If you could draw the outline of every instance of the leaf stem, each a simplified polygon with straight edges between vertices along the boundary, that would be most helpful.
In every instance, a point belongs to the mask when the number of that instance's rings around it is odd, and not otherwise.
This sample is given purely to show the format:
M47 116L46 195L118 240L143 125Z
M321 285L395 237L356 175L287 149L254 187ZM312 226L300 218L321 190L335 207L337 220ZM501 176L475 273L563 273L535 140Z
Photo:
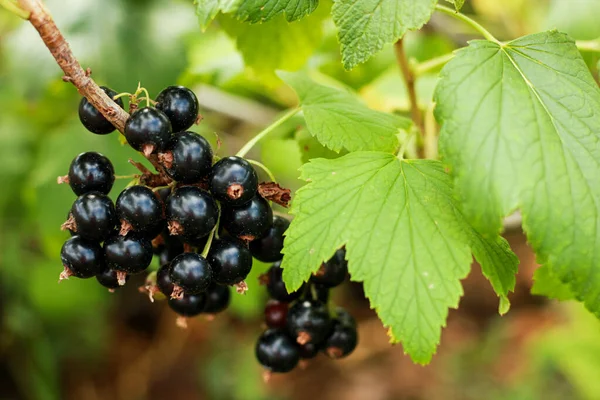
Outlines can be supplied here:
M592 40L580 41L576 41L576 45L577 47L580 51L589 52L600 52L600 38L599 38Z
M420 134L423 134L424 130L423 116L419 106L415 86L416 78L409 64L404 50L403 39L400 39L394 44L397 61L401 71L407 90L410 103L410 107L411 117L416 127ZM419 151L419 157L423 157L422 151Z
M496 43L501 45L501 42L493 36L490 32L477 22L464 14L458 12L454 9L444 6L438 4L435 8L438 11L444 13L464 22L469 25L484 36L484 38L488 40Z
M436 57L420 63L415 63L411 65L411 69L416 77L423 75L444 65L448 62L454 57L454 53L450 53L437 57Z
M267 173L272 182L276 182L276 180L273 173L270 170L270 169L263 164L255 160L247 159L246 160L247 162L253 165L257 166Z
M12 0L0 0L0 5L10 12L19 17L26 20L29 18L30 13L23 9L17 4Z
M266 128L260 132L245 144L238 152L236 156L240 157L244 157L252 148L255 145L262 139L275 129L281 125L295 115L300 109L299 107L291 110L285 114Z

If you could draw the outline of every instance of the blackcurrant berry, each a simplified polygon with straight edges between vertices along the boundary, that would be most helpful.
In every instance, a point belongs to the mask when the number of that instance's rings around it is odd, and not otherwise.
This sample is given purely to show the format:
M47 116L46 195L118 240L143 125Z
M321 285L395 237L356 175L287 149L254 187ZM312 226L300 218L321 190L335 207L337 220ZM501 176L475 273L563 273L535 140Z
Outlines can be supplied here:
M304 291L305 285L303 284L301 288L296 291L289 293L282 278L283 269L280 268L281 262L277 262L271 266L266 275L266 284L268 292L271 298L283 302L289 303L299 298Z
M327 307L324 303L314 300L303 300L297 302L289 309L287 319L287 327L288 331L300 344L311 343L319 344L323 342L331 331L332 323Z
M249 247L254 257L263 262L275 262L281 260L283 256L281 253L283 246L284 237L283 235L289 226L289 221L285 218L275 215L273 218L273 222L271 227L264 236L249 243Z
M225 229L231 234L247 241L251 241L261 237L268 232L273 222L273 217L272 210L267 200L259 196L254 196L249 203L240 206L230 207L223 206L221 220Z
M274 329L269 329L262 334L258 339L255 350L256 357L261 365L267 369L273 372L283 373L288 372L294 369L298 363L300 358L300 350L298 345L284 330Z
M187 241L192 241L205 236L209 234L216 224L219 212L217 204L209 193L199 188L192 186L185 186L177 189L171 194L167 200L166 209L167 218L169 226L169 230L172 235L181 235Z
M130 116L125 125L124 134L130 146L136 150L142 152L146 155L156 152L160 152L165 148L171 137L172 131L170 122L166 115L159 110L151 107L145 107L137 110Z
M64 279L71 275L80 278L90 278L102 272L105 268L105 264L102 250L99 244L77 235L68 239L63 245L61 251L61 260L65 270L61 275L61 279Z
M142 235L151 239L155 238L166 226L165 221L162 202L150 188L143 186L135 185L127 188L122 191L118 197L116 203L116 209L117 215L121 223L121 235L127 234L130 230L139 235Z
M160 291L166 296L170 296L173 291L174 285L170 278L169 273L169 265L165 264L160 267L157 272L156 277L156 284Z
M96 192L89 192L78 197L71 208L71 215L74 221L74 230L79 235L86 238L97 241L103 241L114 232L117 220L116 215L115 208L111 199L102 193Z
M270 300L267 304L264 312L266 325L270 328L285 328L286 324L287 315L288 309L288 304L274 300Z
M80 153L71 163L68 174L69 184L74 193L78 196L89 192L96 191L105 194L109 193L113 185L115 179L113 166L109 159L100 153L92 152Z
M166 168L167 174L172 177L175 181L183 183L195 183L199 181L210 173L212 164L213 154L211 147L207 140L195 133L191 132L183 132L174 134L164 151L159 156L162 163Z
M325 341L322 347L323 347L324 351L330 358L337 359L345 357L351 353L356 348L358 341L358 334L354 320L350 321L343 321L339 319L334 319L332 329Z
M118 274L116 270L107 268L101 273L96 275L97 281L103 286L109 289L116 289L120 287L119 283ZM130 276L126 275L126 280L128 280Z
M305 343L304 345L300 345L300 355L301 359L311 359L317 356L320 350L320 346L316 344L312 343L308 342L310 343Z
M236 240L218 239L213 241L208 255L208 259L213 271L213 278L216 283L224 285L231 285L236 284L244 280L252 269L252 256L249 250L240 242Z
M225 205L232 206L238 206L249 202L256 194L258 186L258 177L254 169L250 163L241 157L232 156L220 159L212 168L210 179L210 190L214 197Z
M230 302L231 295L229 287L215 284L214 283L205 291L206 301L203 312L209 314L216 314L225 310L228 306Z
M171 122L173 128L173 132L181 132L191 127L196 121L198 117L199 107L197 98L191 89L181 86L169 86L159 93L156 99L156 107L164 113L165 113Z
M168 304L171 309L178 314L185 317L192 317L198 315L203 312L206 300L206 297L204 293L194 295L190 294L185 294L179 298L168 298Z
M110 268L130 274L136 274L144 271L151 263L153 254L150 240L141 236L131 233L125 236L116 234L107 239L104 245L105 261Z
M87 129L91 132L97 134L107 134L113 132L115 128L84 96L79 103L79 117L81 122L84 126ZM111 99L118 93L106 87L102 86L100 87ZM114 101L123 109L123 102L120 98Z
M343 308L341 307L337 307L335 313L336 311L336 315L335 319L343 325L356 327L357 325L355 320L353 316L347 311Z
M206 259L197 253L183 253L173 259L170 265L169 276L172 282L183 290L183 293L192 294L197 294L206 291L212 282L212 271L211 267Z
M321 265L318 271L311 276L311 281L331 288L340 285L345 279L348 273L347 266L347 262L345 259L345 254L346 252L344 248L337 250L333 257Z

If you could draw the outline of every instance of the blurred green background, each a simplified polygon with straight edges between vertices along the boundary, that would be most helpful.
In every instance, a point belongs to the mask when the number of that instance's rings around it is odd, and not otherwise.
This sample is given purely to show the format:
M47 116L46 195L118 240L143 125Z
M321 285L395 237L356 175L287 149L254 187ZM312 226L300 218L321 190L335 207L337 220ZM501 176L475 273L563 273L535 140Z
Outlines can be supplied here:
M152 303L136 290L145 277L130 280L127 287L112 295L94 281L72 279L57 285L60 248L67 235L58 229L75 197L68 187L56 185L56 177L66 173L71 160L81 151L99 151L110 157L119 175L136 173L126 160L140 158L120 142L117 135L95 136L84 130L77 117L78 94L72 86L61 81L61 73L31 26L0 8L0 200L0 399L308 399L600 399L600 324L577 304L548 302L528 294L535 262L520 230L506 233L522 264L511 313L501 319L496 313L496 298L477 270L465 281L465 295L459 311L452 311L438 354L429 367L413 366L399 346L389 347L385 332L362 296L360 285L348 284L335 292L335 300L350 309L360 320L361 343L354 355L343 361L318 360L297 371L264 384L252 348L260 331L265 295L256 278L267 266L256 263L247 296L235 296L231 309L211 323L200 317L185 331L174 326L175 315L161 302ZM95 80L120 92L133 92L139 81L154 95L169 84L184 84L196 90L205 120L195 129L214 143L221 138L220 154L233 154L244 142L295 102L294 94L275 77L273 70L307 68L319 79L343 84L355 91L373 108L406 114L409 102L390 46L366 63L349 72L342 70L334 26L327 16L331 3L325 0L313 16L289 26L279 18L264 25L248 26L221 15L203 34L200 29L191 0L50 0L46 3L83 66L92 68ZM507 39L555 27L583 40L600 37L600 0L472 0L464 8L501 39ZM337 156L318 145L305 131L299 118L283 126L250 155L268 165L285 187L299 188L298 167L309 158ZM421 61L450 52L476 36L457 21L437 14L421 32L408 34L406 41L410 57ZM422 108L431 111L431 96L436 80L435 74L422 76L416 85ZM584 56L597 79L597 55L589 53ZM117 183L111 193L115 198L127 181Z

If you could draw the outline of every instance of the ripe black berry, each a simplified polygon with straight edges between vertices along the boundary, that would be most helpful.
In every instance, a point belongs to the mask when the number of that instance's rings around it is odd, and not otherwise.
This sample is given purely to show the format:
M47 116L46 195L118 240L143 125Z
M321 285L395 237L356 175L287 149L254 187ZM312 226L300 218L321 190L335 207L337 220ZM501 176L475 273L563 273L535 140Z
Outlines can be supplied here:
M110 268L130 274L136 274L145 270L151 263L153 254L150 240L131 233L125 236L116 234L107 239L104 245L104 250L106 262Z
M169 265L165 264L160 267L157 272L156 277L156 284L159 290L166 296L170 296L173 291L174 285L170 278L169 273Z
M159 156L162 163L166 168L166 173L178 182L187 183L195 183L199 181L210 173L212 164L213 154L212 150L208 141L198 134L191 132L183 132L174 134L164 151Z
M199 107L197 98L191 90L182 86L169 86L159 93L156 99L156 107L164 113L165 113L171 122L173 128L173 132L181 132L191 127L196 121L198 117Z
M104 194L97 192L89 192L78 197L71 208L71 215L74 221L74 230L79 235L86 238L97 241L103 241L114 232L117 220L114 206L112 200Z
M285 328L286 324L287 315L288 309L288 304L286 303L273 300L270 300L267 304L264 312L266 325L270 328Z
M345 259L345 249L338 249L333 257L326 262L322 264L319 270L311 276L311 281L331 288L340 285L345 279L348 271L347 268L347 262Z
M249 250L243 244L236 240L218 239L213 241L208 255L208 259L213 271L213 278L215 282L224 285L231 285L236 284L244 280L252 269L252 256Z
M136 150L148 155L155 152L160 152L165 148L171 137L172 131L170 122L166 115L157 109L150 107L144 107L134 112L127 121L125 125L124 134L130 146Z
M301 359L311 359L317 356L320 350L320 346L317 345L309 342L310 343L305 343L304 345L300 345L300 355Z
M287 319L287 329L290 334L297 339L298 343L303 344L311 342L317 344L322 343L327 337L331 330L332 322L325 304L321 302L313 300L303 300L297 302L289 309Z
M289 226L289 221L285 218L275 215L273 218L273 222L271 227L267 233L262 237L251 242L249 247L254 257L263 262L275 262L281 260L283 256L281 253L283 246L284 237L283 235Z
M269 329L260 336L256 345L255 352L257 358L261 365L273 372L284 373L293 370L298 363L300 358L300 350L298 345L293 338L289 337L284 330L274 329Z
M282 278L283 269L280 268L280 262L277 262L271 266L266 275L266 284L268 292L271 298L283 302L289 303L299 298L303 293L305 285L296 291L288 293Z
M103 286L109 289L116 289L120 287L119 283L118 274L117 270L107 268L101 273L96 275L97 281ZM128 280L130 276L126 276L126 280Z
M81 100L79 107L79 117L81 122L85 127L87 129L93 133L98 134L107 134L113 132L116 128L91 104L84 96ZM102 86L100 87L111 99L118 93L106 87ZM120 98L114 101L123 109L123 102Z
M205 258L196 253L183 253L173 259L170 265L169 276L174 284L183 290L183 293L192 294L197 294L205 291L210 285L212 281L212 272L211 267Z
M337 318L333 320L333 327L323 345L324 352L331 358L337 359L342 358L350 354L355 349L358 342L358 335L354 319L347 313L343 318Z
M215 284L214 283L205 291L206 301L203 312L209 314L216 314L223 311L227 308L230 302L231 295L229 287Z
M169 307L175 312L180 315L186 317L192 317L197 315L203 312L206 300L204 293L195 295L189 294L185 294L179 298L169 298L168 303Z
M230 207L223 207L221 216L221 220L225 229L231 234L247 241L251 241L261 237L269 230L273 222L273 217L272 210L267 200L259 196L254 196L249 203L240 206Z
M63 245L61 251L61 260L65 270L61 275L61 279L65 279L72 275L79 278L90 278L102 272L105 268L104 258L100 245L92 241L86 239L77 235L68 239Z
M216 199L229 206L238 206L249 202L256 194L258 186L258 177L254 169L250 163L241 157L232 156L223 158L216 163L212 168L210 179L210 191Z
M153 239L162 231L165 226L165 220L163 216L163 206L160 200L150 188L143 186L135 185L127 188L122 191L118 197L116 203L116 209L117 215L121 223L121 235L127 234L130 230L140 235Z
M71 163L68 174L69 184L74 193L78 196L92 191L96 191L105 194L109 193L113 185L115 179L113 166L109 159L100 153L92 152L80 153Z
M205 236L209 234L216 224L218 216L218 205L208 192L193 186L185 186L177 189L171 194L167 200L166 209L167 218L169 226L169 230L172 235L181 235L186 240L192 241Z

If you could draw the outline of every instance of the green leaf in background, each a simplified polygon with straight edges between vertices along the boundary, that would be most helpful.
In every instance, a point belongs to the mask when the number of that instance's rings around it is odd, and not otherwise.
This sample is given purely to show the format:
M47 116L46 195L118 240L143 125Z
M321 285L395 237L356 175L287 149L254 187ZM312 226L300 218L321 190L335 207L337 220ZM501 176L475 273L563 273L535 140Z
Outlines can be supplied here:
M463 7L465 0L445 0L448 2L454 5L456 10L457 11L461 11L459 10Z
M296 133L295 137L301 156L302 163L306 163L312 159L317 158L323 158L330 159L337 158L348 153L344 149L337 153L323 146L315 137L310 134L306 128L302 128Z
M453 169L466 216L481 231L493 236L501 227L501 218L519 207L523 213L523 226L540 263L548 265L551 271L559 280L569 283L576 296L592 311L600 316L600 231L600 91L573 42L567 35L553 31L523 37L503 45L486 41L474 41L466 48L456 53L456 57L444 68L436 93L436 117L441 123L440 146L443 156Z
M205 31L221 9L222 0L195 0L194 4L196 7L196 16L197 14L199 24L203 32Z
M301 68L319 45L322 38L322 23L325 17L324 12L315 12L308 17L290 24L280 15L265 23L257 24L243 24L231 16L224 15L219 16L219 22L228 35L235 39L238 50L242 53L245 63L256 75L260 79L267 84L273 85L279 82L274 70L296 70Z
M318 84L312 80L304 73L279 73L280 77L297 92L308 129L323 145L337 152L344 148L350 151L373 150L392 152L398 148L398 135L401 130L408 130L412 124L409 119L370 109L358 100L356 96L346 91Z
M547 264L537 269L534 274L534 282L531 290L531 294L544 296L562 301L574 299L574 295L570 288L567 284L563 283L553 274Z
M239 6L235 14L236 18L247 22L254 23L267 21L284 12L285 19L289 22L301 19L314 11L319 4L318 0L240 0Z
M338 35L341 45L342 61L346 69L351 69L358 64L365 62L375 53L381 50L385 44L394 43L408 31L418 29L429 20L438 0L335 0L332 12L333 20L339 31Z
M291 212L295 217L286 233L283 264L285 284L291 289L296 289L314 273L323 261L331 257L337 248L346 245L350 273L353 280L363 281L366 294L385 326L389 326L392 342L400 341L415 362L427 363L435 352L450 307L456 308L463 291L460 282L468 273L472 260L471 249L488 276L493 276L494 288L501 288L503 298L515 285L514 275L518 259L510 251L506 242L496 235L490 240L484 239L467 224L454 203L450 176L445 173L440 162L428 160L401 161L391 154L376 152L355 152L334 160L316 159L302 167L301 178L310 183L298 191L294 199Z

